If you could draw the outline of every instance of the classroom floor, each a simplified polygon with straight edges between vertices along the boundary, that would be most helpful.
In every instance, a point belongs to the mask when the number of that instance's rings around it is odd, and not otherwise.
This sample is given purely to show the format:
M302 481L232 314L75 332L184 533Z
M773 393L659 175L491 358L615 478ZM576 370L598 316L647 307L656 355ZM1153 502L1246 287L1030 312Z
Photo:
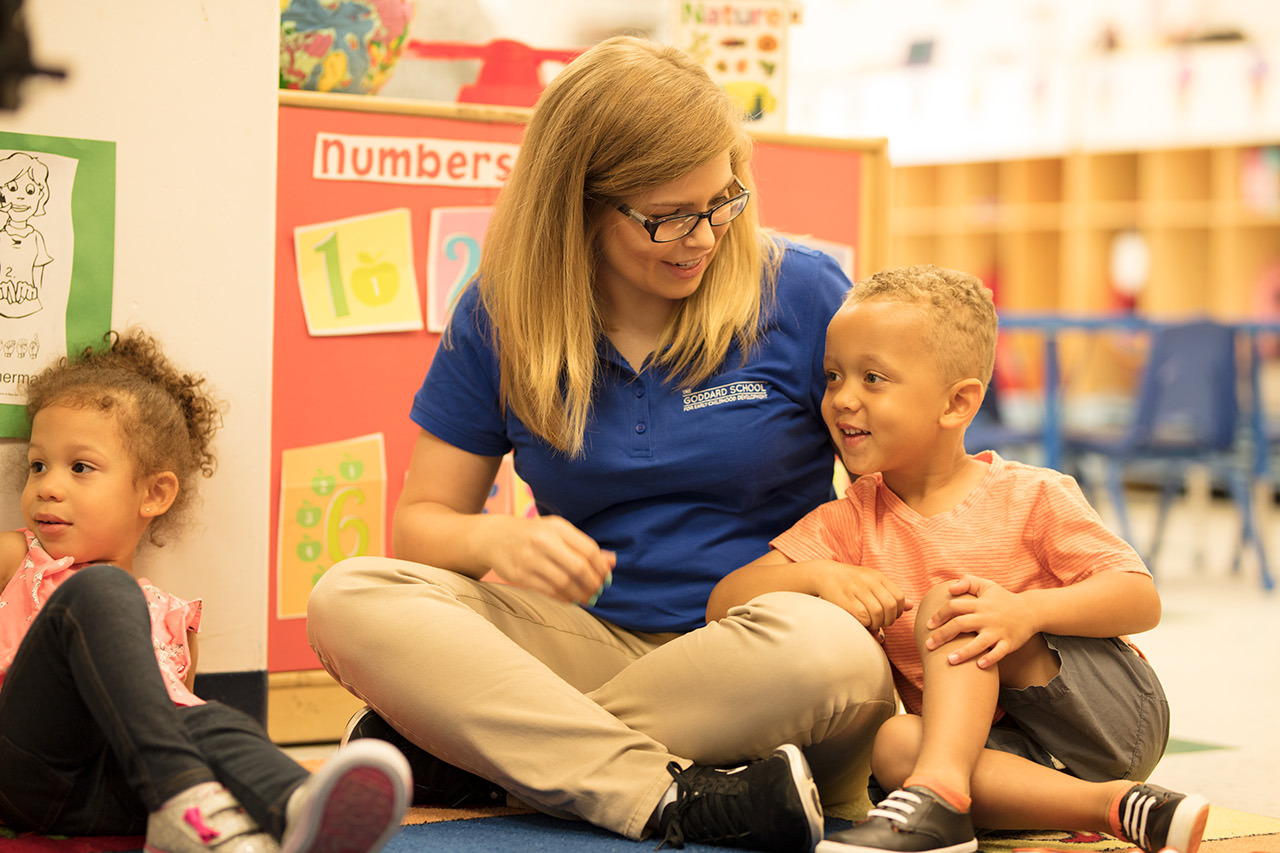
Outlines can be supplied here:
M1280 592L1262 592L1255 555L1247 555L1237 574L1230 567L1237 536L1237 515L1230 501L1214 500L1179 504L1172 510L1165 543L1154 567L1165 611L1159 628L1134 638L1159 672L1173 710L1170 748L1151 781L1179 791L1201 793L1217 806L1280 818L1280 735L1275 708L1280 707ZM1141 494L1130 498L1135 533L1145 543L1154 517L1153 505ZM1280 506L1267 508L1271 575L1280 578ZM299 760L328 756L332 744L290 749ZM1105 520L1113 518L1105 504L1100 508Z

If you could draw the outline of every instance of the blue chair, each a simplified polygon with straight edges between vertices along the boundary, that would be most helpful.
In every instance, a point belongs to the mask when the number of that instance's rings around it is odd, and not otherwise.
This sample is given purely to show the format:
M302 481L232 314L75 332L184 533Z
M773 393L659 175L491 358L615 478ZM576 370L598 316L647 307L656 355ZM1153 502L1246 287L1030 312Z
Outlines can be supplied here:
M1149 355L1142 374L1132 418L1121 431L1106 433L1066 432L1063 449L1069 470L1083 471L1078 462L1091 455L1105 459L1105 484L1116 513L1121 535L1140 552L1129 522L1124 486L1126 475L1139 465L1156 474L1161 490L1153 542L1142 558L1152 568L1162 540L1170 506L1185 483L1189 468L1205 465L1215 480L1225 484L1241 515L1241 546L1235 559L1238 567L1240 552L1251 546L1257 549L1265 584L1269 579L1265 557L1256 528L1251 499L1252 470L1239 403L1236 336L1233 328L1208 321L1153 326Z
M1010 425L1004 417L1001 408L997 383L994 376L988 387L979 411L970 423L965 434L965 448L968 453L975 453L990 449L998 452L1002 457L1030 462L1039 462L1043 456L1043 431L1038 429L1024 429Z

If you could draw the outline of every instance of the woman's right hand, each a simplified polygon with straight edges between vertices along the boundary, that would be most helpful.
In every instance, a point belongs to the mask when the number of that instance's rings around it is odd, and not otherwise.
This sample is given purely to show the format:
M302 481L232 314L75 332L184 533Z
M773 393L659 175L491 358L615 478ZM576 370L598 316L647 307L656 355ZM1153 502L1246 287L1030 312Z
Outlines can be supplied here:
M425 431L420 432L393 520L393 544L396 557L447 569L479 579L491 569L504 581L535 590L564 601L587 603L607 580L616 562L615 555L600 548L594 540L561 517L524 518L481 513L501 463L501 458L480 456L457 448Z
M563 601L586 603L599 591L611 574L616 562L615 553L604 550L592 539L563 518L549 516L533 519L509 518L495 519L494 529L485 533L488 556L485 561L500 578L512 584L536 590Z

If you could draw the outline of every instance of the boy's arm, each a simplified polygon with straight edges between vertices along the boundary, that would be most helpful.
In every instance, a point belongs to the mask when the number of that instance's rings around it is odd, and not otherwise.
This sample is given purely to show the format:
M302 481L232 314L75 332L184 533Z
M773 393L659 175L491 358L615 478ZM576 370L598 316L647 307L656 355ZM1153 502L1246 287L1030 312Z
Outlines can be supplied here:
M772 549L763 556L729 574L718 583L709 596L706 612L707 623L724 618L730 609L767 592L792 591L816 596L831 601L850 613L869 630L878 631L890 624L911 607L896 584L882 573L874 569L826 560L794 562L780 551Z
M979 666L989 666L1023 645L1036 633L1089 637L1115 637L1149 630L1158 624L1161 613L1160 599L1150 575L1120 570L1099 572L1066 587L1012 593L990 580L970 575L952 583L949 590L953 598L942 606L929 622L928 648L935 648L966 632L975 635L974 639L948 657L954 665L981 655Z

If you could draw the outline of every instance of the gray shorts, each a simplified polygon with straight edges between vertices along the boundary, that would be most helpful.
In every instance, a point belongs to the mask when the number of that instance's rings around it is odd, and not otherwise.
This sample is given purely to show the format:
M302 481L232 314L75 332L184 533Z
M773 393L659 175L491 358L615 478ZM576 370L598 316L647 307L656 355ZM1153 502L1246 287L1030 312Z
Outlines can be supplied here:
M1116 638L1091 638L1043 634L1048 646L1057 653L1061 664L1059 674L1045 686L1033 686L1021 690L1001 688L998 702L1007 713L991 730L987 747L1011 753L1090 781L1145 780L1162 757L1168 741L1170 723L1168 701L1151 665L1128 644Z
M1006 714L991 728L986 748L1011 753L1089 781L1145 780L1162 757L1169 737L1169 710L1166 696L1150 664L1125 642L1115 638L1090 638L1044 634L1044 639L1060 660L1060 672L1047 685L1018 689L1000 688L998 703ZM868 790L873 803L888 795L880 789L873 776Z

